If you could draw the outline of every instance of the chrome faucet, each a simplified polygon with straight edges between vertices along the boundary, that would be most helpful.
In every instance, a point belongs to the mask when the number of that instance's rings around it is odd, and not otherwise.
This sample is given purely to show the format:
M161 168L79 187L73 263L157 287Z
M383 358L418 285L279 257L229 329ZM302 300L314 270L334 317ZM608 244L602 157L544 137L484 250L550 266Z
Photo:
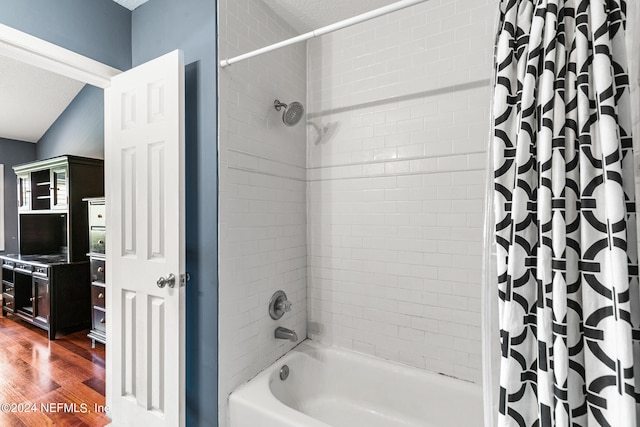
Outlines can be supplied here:
M274 332L274 337L278 339L286 339L291 341L292 342L296 342L299 340L295 331L287 328L281 327L277 327Z

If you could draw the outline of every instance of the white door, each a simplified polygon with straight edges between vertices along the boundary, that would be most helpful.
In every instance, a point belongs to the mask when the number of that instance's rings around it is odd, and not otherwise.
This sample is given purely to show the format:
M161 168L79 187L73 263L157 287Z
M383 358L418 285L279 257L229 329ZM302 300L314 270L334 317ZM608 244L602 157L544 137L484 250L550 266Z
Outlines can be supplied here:
M185 293L183 278L185 274L184 171L184 65L181 51L175 51L113 77L111 87L105 90L105 169L107 220L106 256L107 310L107 404L113 427L130 426L176 427L185 425L184 353L185 349L184 309ZM173 284L169 279L170 274L175 277Z

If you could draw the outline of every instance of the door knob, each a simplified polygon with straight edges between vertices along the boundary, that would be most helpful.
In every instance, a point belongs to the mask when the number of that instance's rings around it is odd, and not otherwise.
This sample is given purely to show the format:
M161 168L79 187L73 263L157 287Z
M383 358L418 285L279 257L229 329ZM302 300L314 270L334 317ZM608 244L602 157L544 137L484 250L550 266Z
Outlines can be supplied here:
M162 277L160 277L157 281L157 283L158 287L163 288L168 285L172 289L175 285L175 278L174 274L170 273L166 278Z

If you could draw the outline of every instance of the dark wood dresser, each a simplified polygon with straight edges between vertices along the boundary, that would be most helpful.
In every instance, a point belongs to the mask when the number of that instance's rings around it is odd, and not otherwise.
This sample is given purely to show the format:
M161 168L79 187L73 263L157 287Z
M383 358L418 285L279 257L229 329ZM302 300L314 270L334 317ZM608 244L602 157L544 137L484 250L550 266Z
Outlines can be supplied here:
M105 206L105 197L97 198L85 198L84 201L88 203L90 253L89 251L91 270L91 306L92 328L88 335L92 342L92 346L95 347L95 341L106 344L106 286L105 276L106 272L105 253L106 240L105 217L106 213Z
M56 255L39 256L35 255L2 255L2 312L4 318L9 314L14 315L32 324L48 331L49 339L54 340L58 331L70 332L85 329L90 326L89 311L90 294L86 284L89 279L89 261L69 263L64 256Z

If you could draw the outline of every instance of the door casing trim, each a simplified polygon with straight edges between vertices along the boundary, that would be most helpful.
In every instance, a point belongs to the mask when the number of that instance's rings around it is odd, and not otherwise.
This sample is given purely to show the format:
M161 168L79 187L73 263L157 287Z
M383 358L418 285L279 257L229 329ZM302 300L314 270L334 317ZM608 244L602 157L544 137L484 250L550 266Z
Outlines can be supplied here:
M77 53L0 23L0 55L68 77L103 89L108 88L112 77L120 73L122 71Z

